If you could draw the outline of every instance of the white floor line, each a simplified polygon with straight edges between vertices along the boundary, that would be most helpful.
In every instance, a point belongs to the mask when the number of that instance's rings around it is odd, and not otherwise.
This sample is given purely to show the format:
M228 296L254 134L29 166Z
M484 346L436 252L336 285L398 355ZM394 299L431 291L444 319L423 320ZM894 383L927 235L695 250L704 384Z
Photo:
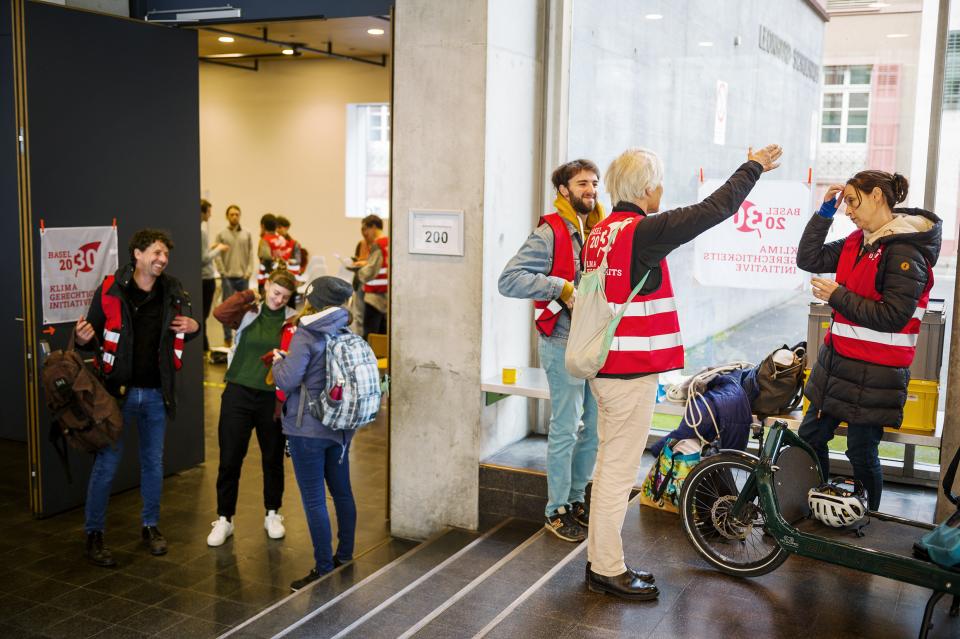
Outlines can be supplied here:
M344 628L330 639L340 639L344 637L409 592L474 548L494 534L509 522L513 518L508 518L489 530L472 542L424 574ZM276 635L275 639L283 635Z
M275 603L269 607L217 637L217 639L226 639L233 634L246 627L280 607L296 597L308 592L328 578L347 566L335 570L304 588L294 592ZM423 548L430 545L445 534L446 529L429 538L392 562L383 567L354 586L355 587L380 574L395 564L401 563L407 558L414 555ZM388 538L361 555L357 555L357 560L394 540ZM341 596L349 592L345 591Z
M526 590L513 602L502 611L488 624L472 637L472 639L482 639L539 589L570 562L587 548L587 541L579 543L577 547ZM628 502L628 508L639 501L640 492Z
M481 584L490 576L495 573L534 542L544 535L546 529L541 527L539 530L477 577L417 623L396 639L407 639L421 630Z

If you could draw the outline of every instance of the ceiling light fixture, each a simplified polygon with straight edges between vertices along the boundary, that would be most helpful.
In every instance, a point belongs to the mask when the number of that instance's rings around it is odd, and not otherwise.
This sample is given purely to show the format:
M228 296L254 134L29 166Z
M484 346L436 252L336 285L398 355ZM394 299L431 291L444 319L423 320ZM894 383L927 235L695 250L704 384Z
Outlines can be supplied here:
M885 35L888 38L895 39L895 38L899 39L900 38L905 38L909 37L909 34L903 33L893 33Z
M247 54L239 53L224 53L220 54L213 54L205 56L203 57L207 58L230 58L243 57Z
M218 39L219 42L224 43L231 43L236 42L234 38L230 36L220 36Z
M384 29L378 28L371 28L367 30L368 35L378 36L382 35L385 33Z
M645 17L648 20L659 20L663 18L663 14L646 14Z
M295 54L295 50L292 48L287 47L282 49L282 54L290 56Z
M702 42L698 42L698 46L705 47L711 47L715 44L711 41L700 41Z

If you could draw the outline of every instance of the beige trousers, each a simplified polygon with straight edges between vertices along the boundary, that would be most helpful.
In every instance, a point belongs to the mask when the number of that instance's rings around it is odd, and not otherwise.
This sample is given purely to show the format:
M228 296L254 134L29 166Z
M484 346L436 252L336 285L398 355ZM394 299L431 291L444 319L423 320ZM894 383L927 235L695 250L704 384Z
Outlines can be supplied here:
M652 374L634 379L598 378L590 380L590 387L598 403L598 431L599 443L592 489L588 538L588 560L594 573L606 576L616 576L626 571L621 533L631 490L635 484L642 455L646 445L656 398L658 375Z

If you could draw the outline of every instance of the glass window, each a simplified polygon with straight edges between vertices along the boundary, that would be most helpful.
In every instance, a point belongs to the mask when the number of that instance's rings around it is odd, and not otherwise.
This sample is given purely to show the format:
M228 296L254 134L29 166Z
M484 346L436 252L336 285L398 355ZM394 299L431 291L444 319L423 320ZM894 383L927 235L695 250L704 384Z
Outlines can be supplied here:
M855 85L869 85L871 82L871 66L867 65L857 66L849 67L848 84Z
M384 217L389 217L390 108L388 104L348 104L347 112L346 216L360 218L372 213Z
M851 127L847 129L846 140L847 143L866 143L867 137L866 127L860 128Z
M843 97L842 93L825 93L823 97L823 107L826 109L838 109L842 108Z
M851 93L849 99L849 108L853 109L856 108L867 108L869 103L869 93Z
M821 142L830 143L836 143L840 142L840 127L823 127L821 134Z

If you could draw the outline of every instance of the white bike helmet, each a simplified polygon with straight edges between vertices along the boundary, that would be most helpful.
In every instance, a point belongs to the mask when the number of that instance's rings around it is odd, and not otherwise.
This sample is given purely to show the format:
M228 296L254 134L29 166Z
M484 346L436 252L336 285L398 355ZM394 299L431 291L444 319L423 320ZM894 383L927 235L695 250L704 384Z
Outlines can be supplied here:
M824 483L808 491L808 504L813 515L816 519L831 527L840 528L857 523L866 516L867 508L863 489L859 482L852 483L848 481L836 480L832 482Z

